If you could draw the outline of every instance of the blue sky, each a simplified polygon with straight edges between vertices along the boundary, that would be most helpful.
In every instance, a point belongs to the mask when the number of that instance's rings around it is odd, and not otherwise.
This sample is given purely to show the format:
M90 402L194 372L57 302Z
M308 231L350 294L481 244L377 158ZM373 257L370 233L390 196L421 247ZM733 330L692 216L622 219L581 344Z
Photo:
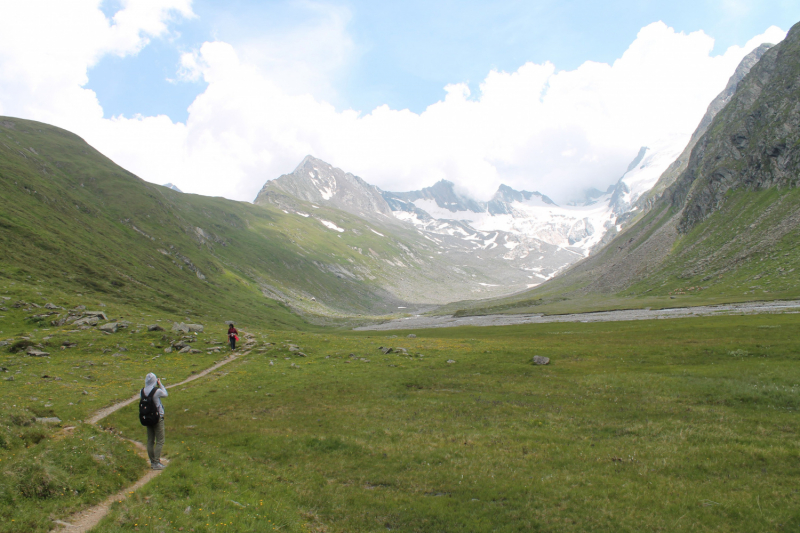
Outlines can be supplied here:
M273 0L30 0L0 3L0 114L42 121L74 132L119 164L149 182L174 183L183 191L251 201L266 181L291 171L307 155L311 154L389 191L414 190L447 178L476 199L489 200L500 184L545 194L563 204L591 187L603 190L617 181L643 145L679 152L742 58L761 42L779 42L800 16L798 0L590 1L374 1Z
M89 70L89 82L85 87L95 91L106 117L166 114L175 121L186 121L188 105L206 88L204 82L175 82L181 54L198 48L203 42L218 40L240 45L266 35L278 35L308 25L321 17L319 6L332 7L344 20L344 29L353 42L347 57L329 78L331 89L323 96L338 109L355 109L366 113L384 103L395 109L409 109L418 113L443 97L445 84L467 83L474 93L490 70L513 71L528 61L536 63L551 62L559 69L570 70L587 61L610 63L621 56L643 26L661 20L681 33L702 30L715 39L714 52L720 52L734 44L740 45L773 24L785 30L800 19L800 2L781 0L767 2L742 0L646 1L536 1L496 0L492 2L409 0L403 2L371 1L325 2L230 0L223 1L197 0L191 6L197 17L173 21L170 34L158 37L136 54L120 58L110 54ZM119 0L108 0L101 6L109 18L121 7Z

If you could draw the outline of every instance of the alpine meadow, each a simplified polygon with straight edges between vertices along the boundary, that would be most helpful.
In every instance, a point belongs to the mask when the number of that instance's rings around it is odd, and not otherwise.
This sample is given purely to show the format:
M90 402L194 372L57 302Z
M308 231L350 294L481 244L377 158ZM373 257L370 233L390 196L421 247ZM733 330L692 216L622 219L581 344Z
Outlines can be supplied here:
M551 161L504 146L483 197L463 181L478 142L458 148L465 161L411 180L417 160L399 163L395 181L352 173L334 154L381 135L381 122L394 111L384 104L371 113L341 112L335 143L302 129L309 116L287 106L297 126L280 132L296 150L284 153L268 142L256 148L266 160L282 161L305 149L292 172L271 174L241 150L241 159L261 177L250 202L187 192L198 167L159 181L115 163L154 141L173 146L153 128L170 117L102 118L110 128L125 127L125 148L107 156L61 124L79 124L13 108L0 101L0 533L59 532L481 532L800 531L800 440L797 433L800 384L800 22L777 43L749 42L730 66L692 131L648 143L600 189L574 185L567 201L568 168L550 191L526 173ZM130 2L91 5L112 35L84 72L80 88L106 99L123 85L101 82L105 69L159 62L169 45L181 50L179 75L165 91L206 83L179 129L184 137L201 139L209 162L239 141L250 131L234 97L229 98L224 134L203 136L190 128L212 119L208 104L221 88L211 50L219 51L236 8L255 17L265 6L214 7L192 1ZM383 41L360 26L372 12L357 2L332 7L323 2L312 9L336 28L363 28L322 55L331 70L283 69L314 40L332 38L321 25L241 44L242 57L287 83L312 83L330 91L336 114L348 86L387 73L350 58L348 83L333 90L338 55L357 47L364 63ZM417 113L409 103L381 156L391 161L408 131L432 115L452 121L453 138L490 98L490 75L476 96L465 90L458 117L449 109L460 93L449 84L447 98ZM147 374L157 375L169 394L161 398L165 439L159 466L138 415ZM215 39L188 53L180 46L211 14L218 15ZM400 77L382 78L361 90L372 98L400 98ZM415 73L418 92L435 80L421 56L397 61ZM126 44L125 25L159 11L159 23L138 29L136 46ZM534 100L542 106L567 78L553 78ZM216 177L221 194L241 176L232 170ZM352 135L344 118L368 123L369 136ZM276 24L308 5L288 4L270 20ZM567 122L552 138L528 137L546 145L572 133ZM0 70L11 72L8 53L0 37ZM437 144L418 157L436 167ZM186 19L185 33L156 33ZM595 61L589 67L609 78L612 67ZM0 93L14 94L12 87L0 71ZM280 131L282 116L258 127ZM253 80L265 101L278 97ZM575 92L595 90L586 76ZM225 55L227 72L243 67ZM238 336L233 349L227 331L232 323ZM291 105L318 98L310 92Z

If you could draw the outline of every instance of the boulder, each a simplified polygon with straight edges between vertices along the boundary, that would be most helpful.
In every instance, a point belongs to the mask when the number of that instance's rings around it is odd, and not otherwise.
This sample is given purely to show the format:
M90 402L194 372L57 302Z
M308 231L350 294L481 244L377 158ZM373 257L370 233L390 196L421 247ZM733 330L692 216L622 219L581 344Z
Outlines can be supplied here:
M72 324L77 327L84 326L94 326L98 324L100 320L97 316L88 316L77 320Z
M37 357L41 357L48 356L51 355L47 352L42 351L37 349L32 346L29 346L26 350L26 354L30 356Z
M184 323L179 323L175 322L172 327L172 331L177 333L178 332L189 333L189 329L187 325Z
M395 353L399 353L405 355L408 353L406 349L401 347L396 347L392 349Z
M84 311L83 314L84 317L96 317L100 320L106 321L109 319L108 318L104 312L100 311Z
M379 350L384 354L388 354L393 352L392 348L390 347L379 347Z
M72 348L77 347L77 342L67 340L62 343L62 346L66 348Z
M456 361L451 359L450 359L446 361L449 365L450 364L456 363Z
M533 357L533 363L534 363L538 365L545 365L549 364L550 360L549 358L537 355Z
M408 336L407 334L407 338L408 338L412 339L418 337L414 334L409 334Z
M22 301L18 301L11 305L12 308L20 308L28 305L26 302Z
M5 341L0 341L0 347L4 347L10 344L8 343L10 342Z
M166 353L170 353L174 350L173 349L172 347L168 347L163 351Z
M204 330L204 326L199 324L186 324L187 328L190 333L202 333Z
M193 349L189 346L185 346L185 347L179 350L179 353L190 353L192 350Z
M299 346L291 344L289 344L287 348L289 352L299 352L300 350Z
M147 328L148 331L164 331L164 328L159 325L155 324L153 325L149 325Z
M119 327L117 323L115 322L111 322L113 323L108 323L101 325L98 329L105 332L110 333L115 333L117 332Z
M177 341L172 343L172 347L176 349L180 350L187 347L188 345L183 341Z
M51 424L56 425L61 423L63 421L57 417L38 417L34 420L38 423L45 424Z
M58 309L62 309L62 308L51 303L47 303L44 307L47 309L53 310Z

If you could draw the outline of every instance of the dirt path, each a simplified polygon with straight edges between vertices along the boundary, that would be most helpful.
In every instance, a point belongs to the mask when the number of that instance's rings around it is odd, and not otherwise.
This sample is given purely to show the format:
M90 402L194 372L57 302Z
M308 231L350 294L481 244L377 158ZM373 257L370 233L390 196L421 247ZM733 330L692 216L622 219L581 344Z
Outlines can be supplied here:
M773 301L769 302L749 302L745 303L663 309L656 310L640 309L557 315L528 314L520 315L493 315L458 317L450 316L416 316L393 320L385 323L355 328L355 330L362 331L406 330L466 326L493 326L561 322L595 322L645 320L739 314L750 314L800 312L800 301Z
M110 496L102 502L92 507L74 514L67 521L55 520L56 527L52 531L57 531L73 533L86 533L99 523L101 519L107 515L111 506L115 502L121 501L159 475L164 470L148 470L146 474L135 483ZM225 359L206 369L178 383L164 386L168 388L177 387L203 377L223 366L249 354L250 350L239 353L234 353ZM139 393L134 396L98 411L84 422L94 424L113 413L139 400ZM148 459L146 448L144 444L128 439L123 439L134 445L138 454L145 459ZM164 464L169 462L165 459L161 459Z

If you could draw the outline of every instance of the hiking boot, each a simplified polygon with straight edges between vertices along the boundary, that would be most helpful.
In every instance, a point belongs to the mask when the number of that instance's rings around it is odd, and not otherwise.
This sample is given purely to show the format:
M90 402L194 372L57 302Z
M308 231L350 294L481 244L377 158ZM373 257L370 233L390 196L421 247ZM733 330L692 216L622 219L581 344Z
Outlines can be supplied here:
M165 467L165 465L164 465L159 462L160 463L153 463L151 467L154 470L163 470Z

